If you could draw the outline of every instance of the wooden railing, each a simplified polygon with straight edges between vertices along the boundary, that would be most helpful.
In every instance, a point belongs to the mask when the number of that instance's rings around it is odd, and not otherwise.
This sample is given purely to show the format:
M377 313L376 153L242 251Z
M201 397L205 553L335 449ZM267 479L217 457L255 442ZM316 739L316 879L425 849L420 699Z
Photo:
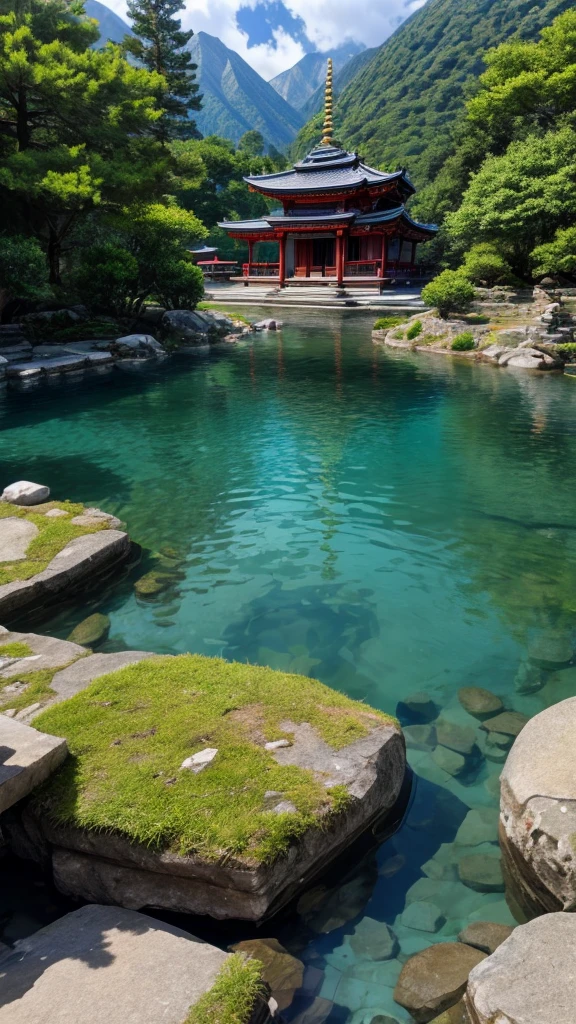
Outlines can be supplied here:
M381 276L382 262L380 258L376 260L365 260L345 261L344 276L361 276L365 277L372 276L377 277Z
M260 262L256 263L252 262L243 264L243 277L279 277L279 263Z

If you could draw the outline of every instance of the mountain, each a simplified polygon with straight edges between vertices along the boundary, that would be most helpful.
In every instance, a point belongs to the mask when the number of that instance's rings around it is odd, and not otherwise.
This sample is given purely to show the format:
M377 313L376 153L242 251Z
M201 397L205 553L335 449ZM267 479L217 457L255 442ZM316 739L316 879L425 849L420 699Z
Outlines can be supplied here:
M278 94L296 109L301 109L312 94L319 88L323 89L326 76L327 58L332 56L334 73L343 68L351 59L365 50L364 44L360 43L349 42L332 51L324 53L316 52L307 54L292 67L271 79L269 84L276 90Z
M362 50L345 63L333 76L333 89L334 97L338 97L343 90L352 80L374 57L378 52L378 46ZM309 97L300 109L303 116L307 118L313 117L317 112L323 109L325 86L323 82Z
M464 105L467 90L483 69L482 52L512 37L535 41L540 30L559 14L573 6L574 0L465 0L428 0L427 4L416 12L381 46L373 59L344 89L335 106L335 121L339 138L349 149L358 149L369 162L393 169L404 164L419 186L434 177L449 151L451 127ZM321 118L318 114L301 132L292 149L294 155L301 156L319 136Z
M198 68L197 74L203 99L203 109L193 117L203 135L217 134L237 142L247 130L256 129L260 131L267 142L279 149L284 148L293 140L303 123L303 117L291 106L235 52L224 45L219 39L201 31L191 39L188 47Z
M100 39L96 45L99 46L107 41L111 41L117 43L121 42L125 35L131 34L130 26L119 17L111 10L97 0L86 0L84 7L86 13L88 17L96 19L99 23L100 31Z

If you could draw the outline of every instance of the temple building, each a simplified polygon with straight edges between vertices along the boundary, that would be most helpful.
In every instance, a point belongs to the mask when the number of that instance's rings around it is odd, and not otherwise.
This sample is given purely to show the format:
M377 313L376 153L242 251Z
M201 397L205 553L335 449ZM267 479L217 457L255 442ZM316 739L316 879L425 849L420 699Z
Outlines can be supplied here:
M415 276L416 245L435 237L437 226L416 223L408 213L405 205L416 191L404 169L391 173L382 172L365 165L357 153L345 152L333 138L332 103L332 63L329 59L326 86L325 115L322 142L301 161L286 171L244 178L249 188L281 203L281 207L258 219L219 223L232 238L244 240L248 243L248 263L242 267L246 284L252 279L265 277L283 286L287 283L325 282L340 285L358 283L382 284L387 280ZM255 247L258 242L278 242L278 262L258 262Z

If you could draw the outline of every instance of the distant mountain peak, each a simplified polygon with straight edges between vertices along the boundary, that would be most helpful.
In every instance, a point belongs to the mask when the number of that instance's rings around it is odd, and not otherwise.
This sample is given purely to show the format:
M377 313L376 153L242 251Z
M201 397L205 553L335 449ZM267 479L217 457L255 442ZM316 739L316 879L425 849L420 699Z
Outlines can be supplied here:
M292 67L274 77L269 84L289 103L298 110L304 107L308 99L318 88L322 87L325 79L327 58L332 57L334 72L338 73L354 57L366 49L365 44L352 41L348 41L340 46L325 52L308 52Z
M84 7L86 15L91 18L95 19L99 22L100 32L100 40L95 44L98 48L108 41L120 43L127 34L131 35L131 30L128 24L125 22L108 7L97 0L86 0Z
M283 150L294 138L303 123L303 117L288 103L238 54L227 47L219 38L200 30L190 41L188 47L198 68L197 74L203 99L203 108L194 118L203 135L217 134L230 139L236 143L247 130L258 129L267 143Z

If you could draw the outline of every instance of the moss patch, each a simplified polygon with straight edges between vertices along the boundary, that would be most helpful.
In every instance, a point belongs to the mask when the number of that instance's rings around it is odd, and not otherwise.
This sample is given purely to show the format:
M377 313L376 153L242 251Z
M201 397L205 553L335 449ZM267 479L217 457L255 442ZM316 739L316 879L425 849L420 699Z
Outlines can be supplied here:
M407 318L406 316L400 316L389 315L378 318L374 323L373 330L389 330L405 322Z
M240 314L233 309L227 308L217 303L207 302L200 302L196 308L200 311L210 311L219 312L227 316L232 320L243 323L247 326L251 326L251 321L244 316Z
M11 643L0 645L0 658L22 658L32 656L34 652L32 650L29 645L23 642L16 641Z
M7 503L0 503L0 518L18 517L26 519L37 526L39 533L31 542L27 550L25 559L17 561L0 563L0 585L15 581L28 579L44 570L55 556L72 540L80 536L108 528L107 522L91 526L80 526L72 523L70 519L83 513L85 507L81 504L66 502L49 502L31 507L18 506ZM58 508L68 513L68 517L46 517L46 512Z
M249 1020L258 996L266 994L262 981L262 965L258 960L244 958L241 954L235 953L225 962L219 973L213 986L191 1009L183 1024L245 1024Z
M329 745L337 749L368 733L371 728L392 721L390 717L352 700L314 680L269 669L193 655L150 659L100 678L70 700L46 710L34 722L43 731L67 737L71 757L38 796L45 811L59 821L90 829L112 829L140 842L185 853L195 851L212 860L231 852L266 862L285 850L293 837L342 809L348 795L342 786L328 790L310 769L279 765L263 743L287 736L281 722L309 722ZM216 758L198 774L180 767L185 759L208 747L219 749ZM296 807L296 813L273 813L266 791L275 791Z

